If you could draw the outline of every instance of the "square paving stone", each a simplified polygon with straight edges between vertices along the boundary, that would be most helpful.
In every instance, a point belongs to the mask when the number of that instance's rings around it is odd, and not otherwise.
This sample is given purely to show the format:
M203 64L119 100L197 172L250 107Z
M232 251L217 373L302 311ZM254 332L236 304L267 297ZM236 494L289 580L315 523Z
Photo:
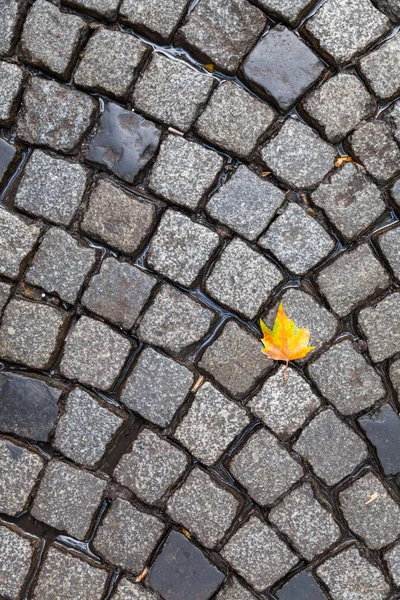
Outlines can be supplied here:
M387 32L390 26L390 22L386 16L375 8L370 0L327 0L316 12L306 25L306 30L316 41L321 50L329 55L339 64L349 61L357 54L361 52L369 46L376 40Z
M313 267L331 252L335 245L333 240L324 228L309 214L301 207L294 203L289 203L284 212L276 218L259 241L261 246L272 251L277 258L288 268L295 273L304 273Z
M257 431L234 457L229 465L229 469L236 479L244 486L255 501L262 505L271 504L303 476L303 469L279 443L270 432L263 428Z
M74 80L77 85L95 92L99 92L119 98L126 96L137 73L138 69L150 47L134 36L102 28L97 30L89 40L80 63L74 74Z
M0 184L7 179L19 155L19 152L16 146L1 138L0 139Z
M241 585L237 579L232 576L224 587L221 592L217 593L216 600L255 600L255 596Z
M150 190L168 200L191 209L195 210L203 197L212 186L223 166L224 161L221 155L199 144L189 141L184 138L169 134L162 143L154 166L150 174L149 185Z
M300 436L293 449L308 460L311 464L317 476L324 480L330 486L334 485L352 472L368 455L367 448L364 442L358 435L336 416L332 409L326 409L313 419Z
M70 331L66 341L60 368L62 375L70 379L75 379L84 384L104 390L111 388L116 380L132 347L130 340L124 337L103 323L82 315Z
M220 243L219 235L209 228L174 210L170 209L165 212L152 239L146 258L147 266L178 283L187 287L191 286Z
M38 480L39 474L45 464L43 459L36 453L29 450L6 439L0 438L0 512L10 515L15 515L23 511L27 504L28 500L33 488Z
M259 0L259 5L267 10L267 12L281 19L287 20L292 24L296 23L306 12L307 9L312 7L314 0Z
M297 188L311 188L321 181L329 171L333 169L336 154L336 150L319 137L313 129L297 119L289 118L285 122L275 138L268 142L261 151L262 159L277 176L290 186Z
M273 109L267 104L259 100L240 86L230 81L226 81L215 90L206 108L197 121L195 126L200 136L210 143L240 157L248 158L252 153L274 120L276 115Z
M63 79L67 79L71 71L83 37L87 28L87 23L77 16L62 12L55 6L46 0L36 0L29 12L25 22L21 38L19 53L22 60L34 66L56 75Z
M202 470L196 467L190 474L184 483L173 495L169 500L167 506L167 512L173 520L181 524L188 530L197 537L199 541L207 547L214 547L223 537L231 525L238 511L239 501L229 492L218 485Z
M117 17L118 9L121 0L61 0L61 3L76 9L81 10L88 13L100 16L108 20L113 20Z
M219 302L251 319L257 314L261 307L267 300L273 290L283 279L282 274L272 261L250 247L237 237L232 240L219 257L206 281L206 291ZM264 283L260 287L260 279Z
M360 68L362 73L375 93L381 98L389 98L397 94L400 89L400 70L397 59L400 52L400 35L397 34L386 42L382 44L375 50L363 57L360 61Z
M79 388L74 388L67 397L64 411L58 422L53 445L67 457L78 463L94 466L102 457L108 444L124 421L117 415L104 406L91 395Z
M150 555L164 531L164 524L157 518L147 513L140 511L127 501L117 498L110 507L102 521L93 542L95 551L112 563L136 574L140 574L143 570Z
M10 529L4 526L0 526L0 546L2 550L0 557L0 594L4 595L4 599L18 600L21 596L25 580L28 575L35 549L30 539L19 534L14 529Z
M162 427L168 426L172 420L177 410L186 398L194 380L193 374L185 367L150 348L145 348L141 353L133 371L124 384L121 396L122 402L148 420Z
M108 102L100 118L96 132L90 143L86 156L87 160L107 168L110 172L131 184L140 171L153 157L159 145L161 131L153 122L132 111L125 109L114 103Z
M214 78L197 70L181 61L174 60L161 53L155 53L146 69L139 79L135 86L133 97L133 103L135 108L163 123L170 125L182 131L186 131L190 128L200 109L207 100L215 82Z
M370 174L377 182L382 184L389 180L399 171L400 155L400 149L393 138L392 131L388 124L375 120L363 124L350 136L349 141L353 154L357 160L361 162Z
M12 299L7 306L4 313L0 333L0 356L4 359L38 369L48 369L53 362L58 349L66 321L66 313L53 307L20 299Z
M106 588L106 583L110 572L103 568L96 568L94 564L83 560L75 554L62 551L56 546L51 546L45 558L44 562L40 570L38 579L34 589L32 600L77 600L81 598L87 600L99 600L102 598Z
M343 236L350 239L361 233L382 214L385 209L385 205L382 194L378 187L372 182L352 163L346 163L336 171L327 181L321 184L312 194L312 201L325 211L328 217Z
M15 116L18 106L18 101L20 94L23 81L23 71L19 66L5 62L0 62L0 125L6 127L10 126Z
M53 460L48 464L30 511L34 518L68 534L79 540L85 539L96 512L102 500L102 496L107 484L106 481L87 471L73 467L67 463L57 460Z
M354 545L337 555L330 558L317 568L317 574L327 586L333 599L338 600L348 599L355 600L383 600L387 597L389 590L389 586L384 577L381 571L376 564L366 559Z
M231 443L248 424L249 420L245 410L226 398L207 381L199 389L187 413L175 431L174 437L190 450L193 455L205 464L210 465L216 462Z
M188 6L190 0L123 0L120 9L120 16L137 30L143 32L151 37L160 38L165 41L170 39L176 29Z
M326 596L322 591L312 574L306 571L302 571L291 579L275 594L278 600L327 600Z
M83 196L87 183L87 172L81 165L69 162L52 157L39 150L34 150L27 163L15 197L15 206L27 213L44 218L54 223L68 226L73 219Z
M75 302L86 277L94 265L96 258L96 251L71 236L61 229L53 227L46 232L30 267L25 277L26 283L44 288L49 293L54 293L71 304Z
M390 571L394 580L396 585L400 587L400 544L397 544L392 550L385 555L386 562L388 563Z
M102 264L100 272L91 279L90 283L81 300L82 304L91 311L103 317L112 323L127 330L132 328L142 308L147 301L156 282L155 278L136 267L124 262L120 262L109 256Z
M400 395L400 358L396 360L395 360L390 367L389 372L390 374L390 378L394 387L395 391Z
M240 398L246 395L271 366L271 362L261 352L260 341L250 332L231 320L224 327L221 334L215 342L208 346L199 363L199 367L209 374L235 398Z
M367 338L369 354L374 362L379 362L400 351L400 334L398 326L400 315L400 293L393 293L382 300L373 306L365 308L361 311L358 317L358 321L363 333Z
M294 32L281 25L277 25L266 34L255 46L246 58L241 68L241 73L250 86L255 88L258 93L272 99L278 106L281 111L287 111L296 101L299 97L303 95L324 71L325 65Z
M222 185L209 201L206 208L209 215L250 240L255 240L267 226L285 198L284 193L274 185L260 177L244 165L240 165L226 183Z
M224 581L224 574L212 563L206 557L203 553L182 534L172 531L168 537L152 566L147 580L152 588L161 595L164 600L208 600Z
M115 595L113 595L113 600L159 600L159 596L150 590L139 584L132 582L125 577L124 577L119 581Z
M290 369L287 381L283 380L284 367L281 367L276 374L268 378L258 394L252 398L248 405L254 414L259 418L281 438L286 439L293 435L303 424L308 417L320 406L320 400L313 392L307 381L295 369Z
M123 253L130 254L137 251L151 230L156 213L155 205L149 202L145 202L135 195L126 193L123 189L105 180L100 180L89 198L89 204L81 225L83 232L110 245Z
M389 275L370 248L368 244L362 244L352 251L341 253L335 261L320 271L317 277L318 286L327 299L332 308L337 314L344 316L356 307L358 303L383 290L389 285L390 281Z
M0 208L0 251L1 257L0 274L13 279L18 279L20 272L22 262L32 250L41 232L41 224L33 222L29 223L18 216Z
M180 353L196 343L208 333L215 319L215 313L170 285L165 284L161 288L150 306L145 313L141 321L138 334L143 341L163 348L173 353Z
M400 416L389 404L385 404L374 412L370 413L359 418L359 423L365 432L369 440L375 447L380 462L386 475L395 475L400 472L400 454L398 450L400 447Z
M271 528L254 515L251 519L235 533L221 552L222 556L231 564L234 569L252 585L257 592L262 592L280 579L298 563L299 559L284 543Z
M381 235L378 239L379 244L383 252L389 263L392 268L396 278L400 279L400 227L392 229Z
M283 499L268 515L269 520L287 535L297 549L307 560L311 560L317 555L321 554L339 539L341 535L341 531L330 512L315 497L311 484L304 483Z
M383 114L384 119L388 125L392 128L392 131L397 142L400 142L400 101L396 101L390 105L389 108L384 111Z
M302 104L303 108L318 128L322 130L328 140L336 144L341 140L363 120L373 115L377 107L375 100L369 93L361 81L356 75L349 73L339 73L320 86L307 97Z
M159 437L149 429L144 429L133 443L131 450L122 457L114 471L114 477L118 482L132 490L140 499L149 504L157 503L182 474L188 466L188 458L178 447Z
M201 0L189 14L187 21L178 33L180 43L187 47L204 61L213 63L222 70L231 73L237 70L242 59L248 52L262 32L267 22L265 14L246 0Z
M379 376L360 353L356 351L349 339L333 346L324 353L317 361L310 365L309 370L310 375L317 384L322 393L342 414L349 415L357 413L368 408L385 396L385 390Z
M44 381L14 373L2 371L0 375L0 431L14 434L18 436L38 441L47 441L54 427L58 413L58 403L62 390Z
M0 22L0 55L6 55L10 54L12 47L16 40L15 40L21 19L24 13L24 8L25 0L2 0L1 5L1 14L2 18Z

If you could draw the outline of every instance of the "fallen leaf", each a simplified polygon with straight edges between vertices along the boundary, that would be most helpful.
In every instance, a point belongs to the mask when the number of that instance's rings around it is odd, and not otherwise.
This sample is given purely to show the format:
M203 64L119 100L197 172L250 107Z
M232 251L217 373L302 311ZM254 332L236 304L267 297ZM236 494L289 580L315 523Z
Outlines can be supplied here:
M266 172L262 172L262 176L265 177L269 176L271 173L270 171L264 171Z
M310 338L310 333L308 329L304 328L298 328L294 322L288 318L284 310L282 301L279 306L274 325L272 330L267 327L261 318L260 324L263 337L261 340L264 346L262 352L272 360L283 361L286 363L284 374L284 380L287 380L288 361L299 359L304 357L316 346L308 346Z
M149 571L148 567L145 567L141 574L136 578L136 582L140 582L144 580Z
M371 503L376 500L379 496L379 494L378 492L374 492L371 496L369 500L364 503L367 505Z
M209 64L204 65L204 68L208 71L212 73L214 72L214 64L211 63Z
M339 157L335 162L335 167L339 167L343 164L349 162L353 162L353 161L352 157L348 156L341 156L343 157Z
M191 390L192 393L196 392L200 387L204 381L204 376L200 376L195 383Z
M191 539L191 535L189 531L183 528L182 529L182 533L189 539Z

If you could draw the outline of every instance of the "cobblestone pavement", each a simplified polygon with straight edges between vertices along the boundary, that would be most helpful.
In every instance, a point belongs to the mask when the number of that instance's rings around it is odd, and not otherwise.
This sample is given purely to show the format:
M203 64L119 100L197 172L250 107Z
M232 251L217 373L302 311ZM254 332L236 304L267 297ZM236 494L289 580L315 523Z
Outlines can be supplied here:
M400 600L400 0L0 0L0 361L0 600ZM316 351L290 367L288 383L283 382L283 367L261 355L259 317L272 324L281 298L288 315L311 332Z

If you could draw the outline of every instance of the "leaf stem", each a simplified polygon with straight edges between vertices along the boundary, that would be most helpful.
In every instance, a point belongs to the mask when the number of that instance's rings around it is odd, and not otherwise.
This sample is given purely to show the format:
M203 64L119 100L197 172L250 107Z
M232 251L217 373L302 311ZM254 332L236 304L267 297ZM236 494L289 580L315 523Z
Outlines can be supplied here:
M283 380L286 381L288 380L288 370L289 360L287 360L286 363L283 376Z

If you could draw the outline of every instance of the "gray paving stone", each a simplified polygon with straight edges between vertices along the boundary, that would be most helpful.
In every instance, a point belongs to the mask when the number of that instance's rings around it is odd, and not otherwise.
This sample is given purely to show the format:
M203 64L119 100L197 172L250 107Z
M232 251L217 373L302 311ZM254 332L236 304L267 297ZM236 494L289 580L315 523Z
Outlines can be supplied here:
M8 142L2 138L0 138L0 184L6 181L10 174L14 164L18 158L20 153L16 146Z
M250 86L254 86L258 93L274 100L282 112L286 112L296 101L299 97L303 95L324 71L325 65L294 32L281 25L277 25L264 36L260 40L251 51L245 60L241 68L241 73Z
M311 464L317 476L324 480L330 486L335 484L348 475L367 457L367 447L361 438L351 429L340 420L331 409L326 409L311 421L302 433L293 449L307 459ZM323 446L324 451L320 452Z
M10 54L13 45L15 41L19 23L21 18L21 12L24 12L24 0L1 0L1 12L2 18L0 24L0 55L4 56Z
M384 183L395 175L399 170L400 150L393 137L391 129L386 123L374 120L363 124L353 133L349 139L352 151L356 159L360 161L365 167L369 173L379 183Z
M388 563L390 571L394 580L396 585L400 587L400 544L397 544L394 548L385 555L386 562Z
M264 235L260 238L259 243L262 247L271 250L274 254L287 268L296 273L304 273L313 267L330 253L335 247L334 241L324 228L309 214L301 207L294 203L289 203L285 210L270 226Z
M308 560L312 560L316 555L320 555L340 538L341 531L330 512L315 498L312 486L308 483L304 483L283 499L270 513L268 519L286 534L300 553Z
M385 208L382 194L378 187L372 182L352 163L345 163L325 182L320 185L312 194L312 201L324 210L329 218L345 238L351 239L362 232L381 215Z
M179 448L171 444L166 440L159 437L149 429L143 429L132 445L131 450L122 457L114 471L114 477L118 482L132 490L140 499L149 504L157 503L168 490L184 472L188 465L188 458Z
M368 244L362 244L355 249L342 253L329 265L319 272L317 279L318 286L327 299L333 310L341 316L348 314L358 303L383 290L389 285L390 281L389 275L375 256Z
M20 299L11 299L5 310L0 331L0 356L4 359L38 369L47 369L53 363L62 335L66 320L65 312L50 306L31 302Z
M389 371L390 373L390 377L391 379L396 392L400 394L400 359L396 359L392 364Z
M40 472L44 465L44 460L36 453L29 450L6 439L0 438L0 512L10 515L15 515L23 511L27 504L30 495L38 479Z
M209 228L174 210L168 209L163 215L156 232L152 239L146 259L148 266L170 279L187 287L192 285L217 248L220 242L219 235Z
M67 79L70 74L83 37L87 28L87 23L77 16L62 12L55 6L46 0L36 0L29 11L22 33L19 52L22 59L27 63L56 75L63 79Z
M219 68L224 71L232 72L236 71L240 63L262 32L266 24L266 18L263 12L245 0L201 0L190 13L187 21L178 33L180 43L188 47L203 60L213 63Z
M229 321L224 327L220 336L205 351L198 366L209 374L235 398L240 398L246 395L261 377L271 366L271 362L261 352L260 341L248 331L233 321Z
M248 404L253 413L259 418L281 438L286 439L293 435L303 424L308 417L320 406L320 402L305 379L294 369L290 369L287 381L283 380L284 367L281 367L276 374L268 378L259 392Z
M389 591L389 587L382 573L375 563L369 562L354 545L331 558L330 558L317 568L317 574L327 586L333 599L336 600L378 600L385 600Z
M268 142L261 150L262 159L275 174L290 186L298 188L311 188L321 181L329 171L333 169L336 153L335 149L319 137L314 130L299 120L290 117L285 122L275 138Z
M156 213L155 205L149 202L142 201L138 196L126 193L123 189L105 180L100 180L90 196L88 208L80 227L86 234L102 241L122 252L128 254L135 252L141 245L151 230Z
M151 61L135 86L133 97L133 103L135 108L167 125L171 125L183 131L187 131L191 126L201 107L207 100L215 82L214 78L197 70L181 61L174 60L161 53L154 53Z
M75 150L93 123L97 106L96 101L88 95L59 84L53 81L32 77L25 90L22 103L22 107L19 113L17 128L17 134L20 139L29 144L49 147L63 153L69 153Z
M108 20L114 20L117 16L120 0L61 0L62 4L64 4L71 7L88 13L100 16Z
M271 14L288 21L292 24L296 23L305 13L307 9L312 7L313 0L259 0L260 6L266 9Z
M255 596L241 585L237 579L232 576L221 591L216 595L216 600L238 600L240 597L240 600L255 600Z
M400 89L400 71L397 60L400 50L400 35L396 35L360 60L360 68L362 73L375 93L381 98L389 98L395 95Z
M158 37L164 40L169 40L174 32L185 13L188 6L188 0L123 0L120 9L120 16L139 31L143 31L147 35Z
M134 583L130 581L125 577L123 577L118 584L116 594L113 596L114 600L159 600L159 597L155 593L139 584Z
M363 538L368 546L373 549L379 549L393 542L400 534L400 508L388 493L378 478L370 471L338 495L345 519L355 534ZM371 501L373 494L379 495Z
M116 325L128 330L132 328L140 312L147 301L156 282L154 277L127 263L117 261L114 257L109 257L103 262L99 273L92 278L89 285L82 298L82 303L85 307Z
M139 329L139 337L146 342L166 349L173 353L182 352L205 336L215 319L215 313L178 290L169 285L165 284L160 289L153 302L142 318Z
M250 240L255 240L267 226L284 199L284 193L273 184L263 179L244 165L240 165L226 183L222 185L209 201L206 208L208 214Z
M0 64L0 125L6 127L10 126L16 114L18 106L18 101L20 94L23 81L23 72L19 66L2 61Z
M110 573L107 569L95 567L94 564L83 560L75 554L62 551L56 546L51 546L42 565L36 585L32 596L33 600L76 600L79 598L85 598L85 600L100 600L106 588L106 583Z
M67 463L57 460L51 460L48 464L35 498L30 512L33 517L61 531L65 531L73 537L79 540L85 539L96 512L101 502L103 493L106 487L106 481L87 471L73 467Z
M0 282L0 312L2 311L8 300L11 293L12 284L4 283L5 282Z
M324 396L343 414L348 415L357 413L371 406L385 396L385 390L379 376L367 362L361 354L356 351L349 339L333 346L324 353L317 361L310 365L309 372Z
M390 23L386 16L376 9L369 0L329 0L319 8L315 14L306 24L306 29L317 42L320 48L334 59L339 64L349 61L357 54L361 52L389 30Z
M0 525L0 545L2 549L0 557L0 593L6 598L12 600L18 600L21 596L24 583L29 571L33 557L34 549L33 545L30 539L21 535L14 530Z
M229 469L236 479L244 486L255 501L262 505L271 504L304 475L301 467L279 443L271 433L264 428L258 430L238 453L236 453L230 464Z
M259 100L240 86L230 81L226 81L215 90L206 108L197 121L195 126L199 135L212 144L241 157L246 158L250 156L267 130L275 119L275 113L269 105Z
M73 219L83 196L87 183L87 172L81 165L54 158L37 149L33 151L25 167L23 176L18 188L15 198L15 206L29 214L45 218L51 222L68 226Z
M234 520L239 507L239 501L229 492L215 483L204 471L196 466L184 483L173 495L169 500L167 506L167 512L172 519L182 525L203 544L207 547L213 547L222 539Z
M374 412L365 415L359 419L359 423L366 433L369 440L375 447L378 458L386 475L395 475L400 472L400 456L398 450L400 442L400 415L387 403Z
M128 571L132 571L136 574L140 574L145 566L149 556L163 533L164 525L159 519L147 513L140 511L127 501L117 498L110 507L102 521L93 542L95 551L106 558L106 560Z
M342 72L336 75L320 86L307 97L301 105L311 119L323 132L329 141L336 143L341 140L363 120L373 115L377 107L375 100L369 93L361 81L356 75Z
M74 74L74 81L80 87L86 88L91 91L103 93L118 98L123 98L128 92L147 51L151 48L134 36L102 28L97 30L89 40L80 63Z
M194 456L207 465L215 463L232 442L250 422L245 410L226 398L207 381L199 389L187 413L175 431L174 435L183 445L187 447Z
M379 244L390 265L391 266L396 277L400 280L400 227L392 229L381 235L378 239Z
M39 223L33 222L30 224L18 216L7 211L2 208L0 210L0 251L1 255L0 274L8 277L12 279L18 279L22 262L32 250L38 238L41 231L41 227Z
M131 341L117 333L105 324L101 322L85 316L81 316L69 333L65 345L60 367L61 374L70 379L77 380L84 384L104 390L111 388L114 384L121 370L132 347Z
M79 388L74 388L67 397L64 411L57 425L53 444L62 454L78 463L94 466L103 456L107 445L124 422L120 417L100 403L91 395Z
M369 352L374 362L379 362L391 356L400 350L400 333L397 325L400 317L400 293L393 293L382 300L374 306L368 307L362 310L359 315L358 320L362 330L367 339Z
M272 529L257 517L253 516L232 537L221 553L234 569L252 585L256 591L261 592L281 578L296 565L299 559L278 537ZM268 552L264 551L268 547Z
M46 232L30 267L25 277L26 283L44 288L47 292L56 294L71 304L75 302L86 277L94 265L96 258L96 251L78 241L61 229L53 227Z
M193 384L194 376L187 368L155 351L151 348L145 348L141 353L133 371L124 384L120 399L130 408L152 422L164 427L168 426L172 420L175 413L186 397Z
M305 570L303 570L290 579L276 594L277 600L293 600L294 598L297 600L327 600L326 596L322 591L312 574Z
M168 200L191 209L195 210L202 198L213 184L224 163L222 156L215 152L205 147L175 135L168 135L162 143L154 166L150 173L149 186L150 190Z
M383 112L384 120L391 126L395 139L400 143L400 101L395 101L387 110Z

